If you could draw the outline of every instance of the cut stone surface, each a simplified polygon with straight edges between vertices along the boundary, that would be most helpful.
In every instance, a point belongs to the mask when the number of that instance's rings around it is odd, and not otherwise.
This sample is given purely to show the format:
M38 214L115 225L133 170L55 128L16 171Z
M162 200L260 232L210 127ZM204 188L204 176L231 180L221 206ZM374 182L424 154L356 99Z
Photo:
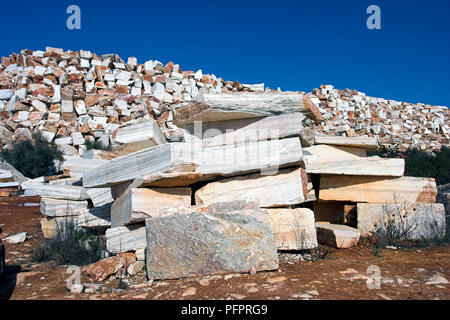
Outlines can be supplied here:
M260 118L240 119L236 120L209 122L185 125L183 128L185 141L188 142L202 143L204 147L213 146L229 145L260 141L271 139L277 139L298 136L307 141L313 142L313 137L310 132L303 127L302 123L305 119L304 115L300 113L294 113Z
M92 200L94 207L99 207L109 203L112 203L114 200L112 193L111 188L88 188L90 189L85 189L90 199Z
M405 159L390 159L375 157L351 157L339 159L332 159L333 156L330 153L330 157L323 157L305 156L304 159L305 167L308 173L321 174L344 175L380 176L402 176L405 168Z
M358 176L329 176L323 175L320 179L320 184L319 199L324 200L362 202L381 203L435 203L437 191L435 180L432 178L402 177L398 178Z
M157 173L142 177L137 179L141 179L141 187L181 187L188 186L197 182L201 180L202 174L197 172L173 172L175 173L167 172Z
M314 145L309 147L303 148L304 160L308 159L308 162L319 161L333 161L349 159L364 157L367 155L366 149L362 148L354 147L334 146L326 145Z
M258 117L301 112L310 115L316 114L320 118L320 113L316 105L311 102L306 96L296 93L234 93L230 94L204 94L198 97L199 102L190 104L180 108L175 111L175 124L179 126L191 123L195 121L209 122L218 121L242 119Z
M119 156L128 154L162 144L167 143L164 135L155 120L150 119L143 121L135 121L125 124L117 129L117 131L113 140L113 149Z
M97 207L89 208L82 211L76 217L75 222L79 227L90 228L109 228L111 225L111 204L107 204Z
M132 225L134 226L118 227L107 229L105 234L106 240L107 250L112 253L117 253L131 251L135 251L146 248L147 244L146 237L146 230L145 226L141 225Z
M317 241L322 244L337 248L349 248L357 245L360 237L360 232L358 229L350 227L345 225L341 225L326 223L316 223Z
M0 169L0 182L13 182L14 180L14 178L11 172L9 171Z
M270 226L251 216L236 213L201 214L197 213L185 215L174 215L146 220L147 238L148 243L146 255L147 277L152 280L180 278L184 277L225 273L233 273L268 270L278 270L278 259L275 240Z
M259 171L263 174L274 174L278 169L283 167L299 165L303 156L301 144L299 138L289 138L287 139L263 141L227 146L209 147L197 150L196 155L201 157L199 167L194 171L202 173L202 179L207 180L222 176L231 176L255 172ZM195 145L194 149L198 148Z
M255 199L259 201L261 207L276 207L294 205L299 204L304 202L307 191L308 180L305 171L301 168L295 169L282 169L275 175L266 175L255 174L230 178L212 182L201 188L195 194L195 199L197 204L210 204L216 202L226 202L236 200Z
M109 160L90 159L86 159L75 157L65 157L64 161L62 165L64 172L75 178L81 178L84 172L101 166L107 164Z
M124 156L119 157L111 160L106 164L83 173L83 187L99 187L110 186L140 177L148 175L167 171L174 172L187 172L192 171L198 166L194 161L194 154L195 150L188 144L180 143L170 143L161 145L146 149Z
M191 202L191 189L182 187L176 188L136 188L136 183L132 183L127 189L112 205L111 218L112 226L114 227L126 225L144 221L146 218L159 216L160 209L183 206L189 206Z
M161 210L159 216L165 216L175 214L207 213L215 213L222 212L238 211L243 214L252 214L253 210L260 208L258 200L250 199L244 200L236 200L228 202L215 202L208 205L196 205L180 207L168 208ZM254 217L260 220L262 216L263 217L258 211L258 215ZM268 223L268 219L263 219L262 222Z
M297 208L293 209L285 208L279 208L275 209L264 209L267 213L276 241L278 250L303 250L312 249L317 247L317 239L315 226L314 213L310 209L304 208Z
M50 198L41 198L40 211L44 216L53 217L74 216L78 215L82 212L88 207L88 202L86 201L59 200Z
M77 201L86 200L90 198L87 192L83 187L75 186L58 185L46 184L33 184L31 185L27 185L25 190L32 190L38 195L45 198L61 199L66 200L70 200Z
M315 144L323 144L332 145L347 146L358 147L368 149L377 149L378 145L377 142L377 138L371 137L357 136L353 137L333 136L322 136L316 135L315 140Z
M445 212L443 204L437 203L390 204L357 203L357 225L362 235L368 235L375 232L379 229L386 230L390 229L392 232L397 233L404 239L412 240L441 238L445 236L445 231L446 227L445 220Z

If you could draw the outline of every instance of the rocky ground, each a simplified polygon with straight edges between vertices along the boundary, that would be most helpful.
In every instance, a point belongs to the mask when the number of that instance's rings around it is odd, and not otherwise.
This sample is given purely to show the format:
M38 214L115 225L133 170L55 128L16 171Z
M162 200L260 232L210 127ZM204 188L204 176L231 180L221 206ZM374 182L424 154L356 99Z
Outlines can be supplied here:
M155 281L149 286L144 272L125 279L120 284L118 279L107 280L97 285L84 274L81 279L82 283L92 285L86 287L89 293L73 294L66 289L66 279L71 275L66 272L68 266L57 266L54 262L34 263L31 258L34 250L44 242L40 226L39 207L15 208L0 206L0 225L3 229L2 237L26 231L28 235L27 241L20 244L6 244L7 277L0 285L0 299L81 299L86 300L109 299L266 299L270 300L301 299L450 299L450 284L430 284L430 277L439 280L443 278L450 279L450 246L435 246L428 248L382 249L379 256L373 255L374 248L367 240L352 249L334 249L322 247L322 252L329 251L324 257L313 262L308 260L308 255L281 254L279 272L262 272L254 275L246 274L238 274L165 281ZM381 275L381 289L368 289L366 281L374 273L367 273L367 268L372 265L379 266Z

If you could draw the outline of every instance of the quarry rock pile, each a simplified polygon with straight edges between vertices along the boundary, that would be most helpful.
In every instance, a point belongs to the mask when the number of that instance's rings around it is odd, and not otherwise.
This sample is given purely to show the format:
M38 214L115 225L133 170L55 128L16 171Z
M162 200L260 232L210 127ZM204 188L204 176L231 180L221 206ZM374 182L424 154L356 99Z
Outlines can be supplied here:
M242 85L198 72L182 71L178 65L153 61L138 64L135 58L129 58L126 63L116 55L98 56L87 51L69 52L47 47L46 52L25 50L2 60L1 80L3 98L2 139L6 146L16 139L28 138L38 129L49 141L53 139L65 155L62 165L63 174L55 177L43 177L17 182L9 170L0 170L0 191L3 197L26 195L40 197L41 224L44 237L52 238L70 222L80 228L95 229L104 233L108 258L86 269L93 277L104 279L126 264L123 254L132 255L133 264L125 267L131 275L141 270L145 260L148 279L155 280L214 274L274 270L278 268L278 251L314 250L320 244L342 248L354 247L362 237L395 228L405 240L443 237L445 232L445 211L443 203L436 203L437 187L434 179L404 176L405 160L368 157L366 151L378 148L387 136L385 131L372 132L373 111L402 109L398 118L409 117L409 108L405 105L369 99L361 94L342 92L327 86L310 94L267 90L263 85ZM443 109L421 106L428 111L420 140L425 138L427 125L438 126L429 142L431 150L446 142L447 123L440 123ZM402 129L398 136L390 132L390 143L402 149L413 142L394 142L407 132ZM86 140L112 147L108 150L87 150ZM350 128L343 131L331 123L338 123L341 116L346 122L343 126L363 125L363 129ZM390 121L373 114L391 130L396 118L390 115Z
M179 127L195 120L218 121L215 111L242 112L240 117L244 122L255 116L284 115L293 106L301 104L302 114L308 114L312 121L305 120L306 129L327 135L376 137L381 147L403 150L418 147L424 150L435 150L449 143L448 108L414 104L370 97L355 90L339 90L330 85L324 85L308 94L301 92L284 92L269 89L262 84L242 84L237 81L227 81L212 74L205 74L201 71L183 71L180 66L171 62L164 64L156 59L139 63L135 57L130 57L125 61L116 54L99 55L83 50L76 52L47 47L45 51L24 49L18 54L14 53L7 57L2 57L0 68L0 148L10 147L13 142L32 138L38 131L47 141L54 141L65 156L82 156L86 153L88 143L122 150L124 142L131 137L146 132L151 139L144 141L148 146L155 145L155 141L183 141L188 138ZM265 93L272 93L273 100L269 108L260 101L266 99ZM239 97L229 96L224 98L220 93L241 93ZM290 127L281 126L281 135L289 133ZM136 123L140 119L156 121L143 124ZM136 125L132 128L122 129L130 121ZM205 110L209 104L214 104L216 110ZM263 122L257 125L263 127L271 124ZM289 124L300 119L287 119ZM258 105L257 110L249 99ZM250 93L261 93L260 97ZM185 127L189 132L193 128ZM155 128L156 123L160 129Z

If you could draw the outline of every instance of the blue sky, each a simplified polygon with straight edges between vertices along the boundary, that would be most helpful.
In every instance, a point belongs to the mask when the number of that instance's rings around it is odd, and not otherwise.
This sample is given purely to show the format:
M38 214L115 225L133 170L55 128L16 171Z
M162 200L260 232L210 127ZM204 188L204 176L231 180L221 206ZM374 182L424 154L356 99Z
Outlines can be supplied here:
M128 56L136 56L140 63L153 59L178 63L183 70L202 70L228 80L238 80L242 83L264 83L273 89L309 91L321 84L331 84L340 89L357 89L369 95L404 101L450 106L450 0L409 1L403 0L370 0L272 1L239 0L144 1L132 0L125 1L103 0L18 1L2 0L0 19L2 38L0 42L0 55L5 56L25 48L36 50L51 46L73 50L86 49L100 54L117 52L125 61ZM81 30L67 30L66 25L66 9L71 3L81 7ZM373 3L381 8L381 30L366 29L366 8Z

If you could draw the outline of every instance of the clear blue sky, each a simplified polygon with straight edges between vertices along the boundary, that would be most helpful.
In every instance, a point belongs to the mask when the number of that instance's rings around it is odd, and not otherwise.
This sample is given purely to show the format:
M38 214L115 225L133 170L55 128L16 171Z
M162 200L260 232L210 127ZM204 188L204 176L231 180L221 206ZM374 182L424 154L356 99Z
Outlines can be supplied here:
M228 80L238 80L242 83L264 83L273 89L309 91L321 84L332 84L338 88L358 89L369 95L404 101L450 106L450 0L407 1L403 0L372 0L368 1L334 0L307 1L227 0L144 1L130 0L125 1L101 0L19 1L1 0L0 25L2 33L0 44L0 55L4 56L25 48L35 50L53 46L75 51L81 49L90 50L99 54L118 53L125 61L128 56L136 56L141 63L151 59L178 62L183 70L202 70ZM67 30L66 25L66 7L75 3L81 7L81 30ZM381 9L381 30L367 30L366 25L366 7L376 3Z

